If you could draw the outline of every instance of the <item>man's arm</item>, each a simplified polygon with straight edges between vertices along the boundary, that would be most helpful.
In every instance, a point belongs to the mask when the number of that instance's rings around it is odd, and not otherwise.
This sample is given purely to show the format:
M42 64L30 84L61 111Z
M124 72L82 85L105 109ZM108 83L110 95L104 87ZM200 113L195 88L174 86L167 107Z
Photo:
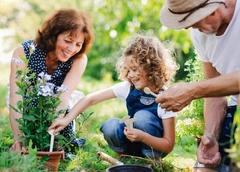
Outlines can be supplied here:
M204 107L204 113L205 127L205 131L203 132L209 132L217 137L217 141L221 130L221 124L225 116L226 112L227 105L227 101L225 97L217 97L213 98L209 96L208 97L210 98L205 98ZM205 77L207 80L212 78L217 77L220 75L212 65L211 63L204 63L203 61L203 69ZM213 94L217 94L215 91L209 91ZM224 89L228 90L227 88L231 88L232 87L228 87ZM206 88L206 92L210 92L207 90ZM225 82L227 82L228 81L224 81L222 84ZM213 89L211 88L209 88L209 90ZM217 83L220 84L221 86L221 83ZM205 92L204 90L201 91ZM219 95L221 93L220 91Z
M240 90L238 81L240 77L240 72L236 71L233 72L225 75L218 76L220 75L218 73L212 77L208 77L207 80L197 82L187 83L180 83L174 84L171 86L165 91L158 95L157 99L156 97L156 102L161 104L160 106L165 109L169 111L179 111L181 110L189 104L192 100L205 97L218 97L230 95L234 94L238 94Z
M195 84L197 85L192 87L198 88L195 95L193 99L196 99L206 97L214 97L227 96L237 94L239 94L240 90L239 83L240 76L240 72L239 71L235 71L228 74L219 76L212 78L207 78L207 80L194 83L191 84L195 85Z
M218 143L216 142L218 141L222 126L222 123L226 114L227 102L226 98L222 97L218 97L214 98L210 97L211 98L205 98L204 107L204 134L203 138L209 138L204 142L200 143L199 148L198 146L197 157L199 162L205 164L212 165L216 165L220 162L221 158L219 155ZM212 65L211 63L203 63L203 69L206 79L210 79L216 77L220 75Z

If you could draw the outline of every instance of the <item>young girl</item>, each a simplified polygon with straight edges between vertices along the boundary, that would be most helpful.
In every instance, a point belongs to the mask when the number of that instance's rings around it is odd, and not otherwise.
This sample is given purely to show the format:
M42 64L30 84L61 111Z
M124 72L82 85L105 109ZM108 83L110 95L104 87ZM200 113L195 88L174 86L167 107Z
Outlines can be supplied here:
M136 118L132 129L127 128L124 123L120 123L120 118L113 118L106 121L100 128L101 132L103 132L104 137L108 144L118 155L122 154L126 154L144 157L149 157L154 158L163 157L173 150L175 139L175 120L176 114L170 111L166 111L159 106L155 101L155 97L149 94L144 93L143 89L148 86L153 92L157 94L161 92L163 87L170 82L173 78L177 69L177 66L168 49L154 36L150 36L136 35L123 52L123 56L117 64L117 66L119 77L123 81L109 88L98 91L90 94L81 99L73 108L65 118L55 120L48 130L55 129L55 133L57 133L70 123L78 114L82 112L90 106L112 98L119 98L124 99L130 118Z

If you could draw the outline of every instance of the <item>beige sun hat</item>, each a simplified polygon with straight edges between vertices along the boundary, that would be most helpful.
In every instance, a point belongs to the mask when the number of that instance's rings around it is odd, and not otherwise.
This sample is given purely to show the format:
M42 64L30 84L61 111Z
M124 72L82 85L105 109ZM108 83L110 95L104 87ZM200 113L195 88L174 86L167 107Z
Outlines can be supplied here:
M213 12L222 4L224 4L224 0L166 0L165 3L162 8L160 14L160 20L162 24L169 28L174 29L180 29L188 27L196 23L209 15Z

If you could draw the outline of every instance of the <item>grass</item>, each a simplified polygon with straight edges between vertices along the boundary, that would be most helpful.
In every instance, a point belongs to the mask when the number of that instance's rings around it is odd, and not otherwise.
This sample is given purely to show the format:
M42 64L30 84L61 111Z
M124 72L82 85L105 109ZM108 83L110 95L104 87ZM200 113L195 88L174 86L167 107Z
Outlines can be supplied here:
M93 106L86 110L85 114L93 113L83 124L81 117L77 118L77 136L86 138L86 144L81 148L76 149L77 154L75 160L66 159L61 161L59 168L59 171L79 171L83 170L88 171L104 171L112 165L102 160L97 156L97 152L101 151L111 156L116 158L115 154L108 146L99 130L100 125L106 120L112 117L123 117L127 115L124 104L121 100L113 99ZM0 64L1 76L5 76L0 81L0 152L0 159L4 159L5 161L0 163L0 171L19 171L17 170L26 171L32 168L27 166L30 162L25 159L15 155L7 153L9 148L12 144L13 140L9 123L9 114L5 98L7 93L6 84L8 83L9 69L9 65ZM194 143L184 147L178 140L177 143L173 151L165 158L160 163L156 163L147 158L127 157L120 157L120 161L124 162L124 164L151 164L151 167L156 171L179 171L190 172L195 162L196 156L195 157L196 146ZM85 95L91 92L114 85L113 83L106 74L106 77L101 81L92 81L89 79L83 79L77 89L82 91ZM40 171L45 171L38 166L34 167ZM184 136L186 142L189 138L192 136ZM180 117L179 122L184 119Z

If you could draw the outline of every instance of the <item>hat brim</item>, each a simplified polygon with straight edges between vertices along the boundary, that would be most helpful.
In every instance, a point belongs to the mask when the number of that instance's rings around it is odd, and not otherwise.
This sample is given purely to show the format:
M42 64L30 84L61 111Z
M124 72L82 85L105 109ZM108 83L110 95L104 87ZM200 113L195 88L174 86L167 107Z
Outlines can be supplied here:
M165 26L172 29L181 29L189 27L206 17L216 10L216 9L222 4L218 3L211 4L199 9L194 12L189 16L184 21L180 22L188 13L184 14L174 14L170 12L167 6L166 2L165 2L160 12L160 22Z

